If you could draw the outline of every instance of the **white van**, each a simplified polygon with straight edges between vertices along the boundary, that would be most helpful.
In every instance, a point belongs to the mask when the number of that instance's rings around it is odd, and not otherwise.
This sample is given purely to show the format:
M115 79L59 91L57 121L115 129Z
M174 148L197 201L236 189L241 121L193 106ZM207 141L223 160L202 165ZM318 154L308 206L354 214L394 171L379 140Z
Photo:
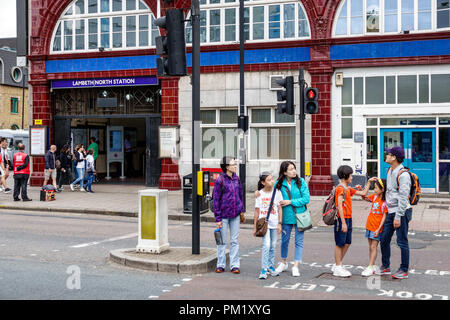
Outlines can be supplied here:
M22 142L25 146L25 151L28 155L29 153L29 130L20 130L4 129L0 129L0 137L5 137L8 143L8 147L9 155L10 159L13 159L14 154L18 152L18 144Z

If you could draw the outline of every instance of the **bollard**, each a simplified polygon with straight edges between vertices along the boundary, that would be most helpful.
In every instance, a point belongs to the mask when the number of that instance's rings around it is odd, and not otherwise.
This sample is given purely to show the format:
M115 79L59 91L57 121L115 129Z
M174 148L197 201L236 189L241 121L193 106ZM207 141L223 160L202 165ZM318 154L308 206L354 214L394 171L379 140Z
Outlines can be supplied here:
M137 252L160 253L169 249L168 236L168 190L152 189L147 189L138 191L139 211L139 231L138 244L136 248Z

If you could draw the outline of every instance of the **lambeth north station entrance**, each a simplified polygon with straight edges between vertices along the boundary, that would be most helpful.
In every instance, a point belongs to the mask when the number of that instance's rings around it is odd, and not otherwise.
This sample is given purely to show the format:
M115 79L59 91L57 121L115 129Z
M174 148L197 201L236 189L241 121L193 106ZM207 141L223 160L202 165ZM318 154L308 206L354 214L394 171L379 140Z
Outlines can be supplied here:
M51 80L51 94L54 113L55 142L59 151L64 146L70 146L74 149L78 144L83 144L86 150L89 145L91 136L95 138L98 144L99 153L96 162L97 175L103 183L123 183L144 184L148 186L157 186L161 171L161 162L158 156L158 129L161 123L161 90L156 77L120 78L73 80Z

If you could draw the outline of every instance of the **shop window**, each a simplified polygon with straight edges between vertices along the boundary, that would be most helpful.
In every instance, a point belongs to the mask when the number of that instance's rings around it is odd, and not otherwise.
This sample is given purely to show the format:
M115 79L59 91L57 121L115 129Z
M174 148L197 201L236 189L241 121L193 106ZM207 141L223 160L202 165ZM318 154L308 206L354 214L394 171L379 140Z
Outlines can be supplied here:
M394 76L386 76L386 104L395 104L396 102L396 77Z
M437 74L435 75L431 75L431 102L434 103L450 102L450 92L449 88L450 78L450 74Z
M445 127L443 128L439 128L439 191L449 193L450 163L450 127Z
M419 103L429 103L429 76L427 75L419 75Z
M202 123L201 125L202 129L202 159L220 159L226 155L237 157L238 139L236 124L237 120L237 109L229 110L219 110L201 110L200 115ZM220 120L219 121L218 125L216 119Z
M417 103L417 76L411 76L407 75L409 76L398 76L397 81L398 79L398 102L399 104L404 103Z
M204 124L216 124L216 111L214 110L201 110L200 113L200 119L203 125Z
M365 86L366 90L365 95L365 103L368 104L384 104L384 79L383 75L378 77L366 77L365 80L366 81Z
M355 78L354 79L354 104L357 105L362 105L364 100L363 96L364 92L363 83L363 78L361 77L357 77Z
M220 114L219 121L220 124L236 124L238 115L237 110L220 110Z

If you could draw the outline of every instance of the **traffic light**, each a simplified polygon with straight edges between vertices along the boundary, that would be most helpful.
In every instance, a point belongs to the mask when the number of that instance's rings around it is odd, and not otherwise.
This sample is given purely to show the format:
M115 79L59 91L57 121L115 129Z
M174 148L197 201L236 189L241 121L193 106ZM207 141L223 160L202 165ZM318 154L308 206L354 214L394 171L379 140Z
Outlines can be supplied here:
M290 115L294 115L294 107L293 103L294 99L293 87L294 83L293 76L288 76L275 82L287 90L281 90L277 91L277 101L280 103L277 103L277 113L286 113Z
M305 113L310 114L316 114L319 112L318 105L318 90L319 89L315 88L308 87L304 89L304 109Z
M166 36L160 36L156 38L156 53L162 57L157 58L157 71L159 76L164 75L179 76L183 76L187 74L186 63L186 47L185 40L184 17L184 13L182 9L171 9L167 11L165 16L154 20L154 25L167 30Z

